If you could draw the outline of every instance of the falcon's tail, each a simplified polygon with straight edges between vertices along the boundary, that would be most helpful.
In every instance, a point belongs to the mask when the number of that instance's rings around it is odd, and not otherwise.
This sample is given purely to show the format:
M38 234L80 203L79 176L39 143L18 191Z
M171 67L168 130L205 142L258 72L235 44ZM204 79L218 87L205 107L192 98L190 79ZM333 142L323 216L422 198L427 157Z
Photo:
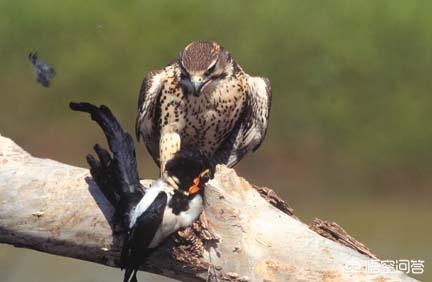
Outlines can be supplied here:
M86 112L90 114L92 119L97 122L102 129L106 137L112 155L97 143L94 147L98 159L90 154L86 157L90 167L90 171L95 181L105 196L115 208L116 212L124 216L139 202L144 193L139 180L134 145L132 138L128 133L124 131L118 121L112 113L109 108L103 105L99 107L89 103L75 103L71 102L69 107L75 111Z

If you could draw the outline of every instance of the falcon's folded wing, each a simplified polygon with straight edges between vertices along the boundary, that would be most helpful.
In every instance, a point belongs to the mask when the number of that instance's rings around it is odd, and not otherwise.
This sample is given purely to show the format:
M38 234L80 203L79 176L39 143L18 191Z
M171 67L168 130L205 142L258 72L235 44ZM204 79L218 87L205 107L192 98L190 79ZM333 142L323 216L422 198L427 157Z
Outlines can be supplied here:
M218 149L215 154L213 161L216 164L225 164L230 167L232 167L240 161L247 152L257 150L263 141L266 134L268 124L269 114L271 106L271 87L268 79L259 77L249 77L247 79L247 104L233 131L228 138Z
M147 74L142 83L138 101L138 109L135 128L136 132L136 137L139 142L141 136L147 149L158 166L159 164L159 145L160 133L155 130L155 127L160 115L158 104L158 98L164 82L166 78L166 72L161 70L157 71L153 71Z

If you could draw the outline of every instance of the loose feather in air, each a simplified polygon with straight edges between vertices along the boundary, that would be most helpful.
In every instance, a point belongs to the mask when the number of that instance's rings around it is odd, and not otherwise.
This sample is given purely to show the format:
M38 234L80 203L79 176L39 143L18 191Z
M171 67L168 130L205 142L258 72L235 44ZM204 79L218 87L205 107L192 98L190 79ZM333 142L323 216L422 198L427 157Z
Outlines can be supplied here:
M28 58L31 63L32 64L35 71L36 77L36 81L45 87L49 87L56 73L53 67L46 63L42 61L38 58L37 52L30 52L28 56Z

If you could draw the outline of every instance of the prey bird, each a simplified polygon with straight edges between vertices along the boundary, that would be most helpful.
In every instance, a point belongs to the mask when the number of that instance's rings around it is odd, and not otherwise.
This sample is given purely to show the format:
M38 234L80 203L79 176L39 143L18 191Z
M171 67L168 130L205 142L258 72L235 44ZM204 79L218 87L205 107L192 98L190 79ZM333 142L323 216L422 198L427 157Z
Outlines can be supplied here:
M238 163L246 153L257 150L266 135L271 104L271 89L269 80L265 78L250 76L234 60L228 51L216 42L192 42L184 48L177 60L160 70L152 71L146 75L142 84L139 96L136 123L136 133L138 141L142 138L150 154L161 170L161 174L165 173L168 161L172 159L179 150L190 148L201 151L214 164L224 164L231 167Z
M145 191L141 185L139 180L134 147L131 136L122 129L119 123L109 109L105 106L97 107L88 103L71 103L70 107L74 110L90 113L92 118L100 125L107 139L111 154L97 143L94 148L98 158L91 155L87 156L91 174L105 196L114 207L117 217L121 218L121 223L127 232L122 249L120 263L121 267L125 269L124 282L136 282L137 270L154 248L161 244L163 240L180 228L191 225L198 217L202 210L203 204L204 186L214 171L209 165L209 160L198 151L192 150L180 150L167 162L166 167L167 174L157 180Z

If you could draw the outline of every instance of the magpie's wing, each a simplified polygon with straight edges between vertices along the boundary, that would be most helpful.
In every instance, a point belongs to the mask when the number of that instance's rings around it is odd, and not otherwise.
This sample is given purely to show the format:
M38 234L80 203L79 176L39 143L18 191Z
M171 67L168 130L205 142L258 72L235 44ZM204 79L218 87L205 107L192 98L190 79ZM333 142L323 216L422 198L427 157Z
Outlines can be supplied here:
M132 138L128 133L123 130L120 124L108 107L103 105L99 107L89 103L69 103L72 110L90 113L92 119L97 122L102 129L108 142L109 148L112 153L112 158L110 153L97 144L94 147L99 159L99 160L90 155L86 158L90 166L90 171L96 182L107 198L120 213L128 213L139 201L143 197L144 192L140 183L139 179L134 146Z
M131 227L123 244L120 263L121 268L125 270L124 282L128 282L132 273L133 275L131 281L136 281L136 272L141 263L144 261L149 252L148 247L155 235L157 230L162 223L165 208L167 204L167 194L164 192L160 192L155 199L145 211L137 219L134 225Z

